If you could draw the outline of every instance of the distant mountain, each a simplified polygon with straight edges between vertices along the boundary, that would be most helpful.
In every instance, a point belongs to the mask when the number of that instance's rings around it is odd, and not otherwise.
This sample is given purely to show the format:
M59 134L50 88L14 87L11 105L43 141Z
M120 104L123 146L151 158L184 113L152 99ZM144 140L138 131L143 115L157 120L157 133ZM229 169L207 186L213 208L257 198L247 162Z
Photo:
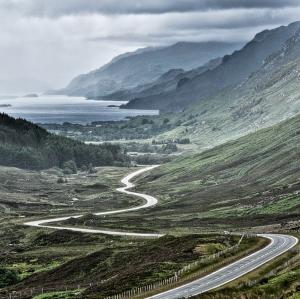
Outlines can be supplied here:
M195 43L189 42L180 42L173 45L165 47L154 47L138 50L134 52L121 55L115 58L109 63L87 74L81 75L72 80L66 88L52 92L70 95L93 97L103 96L124 89L130 89L155 80L171 69L180 68L187 70L200 66L212 59L230 53L241 45L236 43L216 42Z
M132 89L122 90L116 92L102 97L98 97L98 99L107 100L127 100L129 101L136 98L140 98L149 96L153 95L157 95L174 90L183 83L187 80L192 78L208 70L211 70L218 66L223 60L220 58L216 58L211 60L202 66L188 71L184 71L183 69L173 69L169 70L153 82L138 86Z
M266 30L256 35L254 39L247 44L240 50L235 52L231 55L224 56L221 64L215 68L183 82L174 90L162 94L149 96L142 98L136 98L125 106L127 108L160 109L162 111L181 111L189 105L202 99L209 96L213 96L225 88L233 86L244 81L249 76L263 65L267 57L280 49L283 45L300 27L300 22L295 22L288 26L284 26L271 30Z
M300 112L300 29L291 37L286 41L280 50L274 53L265 59L264 63L257 71L253 73L244 81L233 88L229 87L221 92L214 96L204 98L200 101L192 105L183 112L176 114L172 114L171 123L179 123L175 130L166 133L160 137L164 139L169 138L188 136L201 147L212 147L216 145L256 130L263 127L267 127L294 116Z

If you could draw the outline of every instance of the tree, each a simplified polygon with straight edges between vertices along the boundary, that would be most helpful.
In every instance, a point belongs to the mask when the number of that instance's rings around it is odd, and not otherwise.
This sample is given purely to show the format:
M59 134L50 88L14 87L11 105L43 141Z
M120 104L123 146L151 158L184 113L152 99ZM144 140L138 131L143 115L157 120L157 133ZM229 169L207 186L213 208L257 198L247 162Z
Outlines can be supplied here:
M72 160L68 161L63 163L63 169L64 173L69 174L73 174L77 173L77 168L76 163Z
M18 282L19 280L18 275L12 270L10 270L0 265L0 288L3 288L14 284Z

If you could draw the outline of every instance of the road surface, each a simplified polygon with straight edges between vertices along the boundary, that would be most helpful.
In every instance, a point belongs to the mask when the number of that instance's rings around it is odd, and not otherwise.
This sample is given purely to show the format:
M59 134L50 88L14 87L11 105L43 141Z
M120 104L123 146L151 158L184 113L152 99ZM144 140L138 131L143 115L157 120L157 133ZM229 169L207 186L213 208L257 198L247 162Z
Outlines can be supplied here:
M240 260L206 276L184 285L148 298L157 299L170 299L187 298L191 296L200 294L216 288L236 279L248 273L287 251L293 247L298 243L298 239L292 236L275 234L261 234L260 236L271 240L270 244L264 248ZM79 218L84 215L75 215L63 217L39 220L23 223L28 226L39 227L82 232L107 234L111 235L145 237L159 237L164 236L161 234L137 233L105 230L79 228L63 226L54 226L53 223L63 221L72 218ZM156 198L146 194L128 191L135 186L130 180L145 172L155 168L159 165L155 165L140 169L126 176L121 181L125 186L117 189L117 191L145 199L145 203L142 205L126 209L94 213L95 215L102 216L135 211L154 206L158 203Z
M55 218L46 219L33 221L24 223L24 225L29 226L35 227L50 228L60 230L67 230L88 233L98 233L111 235L124 236L147 237L153 238L154 237L159 237L163 236L162 234L140 233L128 232L116 231L93 229L89 229L72 227L64 226L57 226L53 225L53 223L67 220L71 218L79 218L84 216L82 215L74 215L70 216ZM126 186L117 189L119 192L139 197L145 200L145 203L139 206L134 207L130 208L111 211L94 213L94 215L101 216L123 213L134 211L147 208L153 206L157 205L157 199L154 197L146 194L129 191L128 189L133 188L135 185L129 181L135 177L143 173L152 170L160 165L154 165L152 166L144 167L128 175L124 178L120 182Z
M240 260L206 276L184 285L148 298L159 299L171 299L186 298L203 293L221 286L230 282L248 273L264 264L287 251L296 245L298 241L298 239L292 236L275 234L261 234L260 236L271 240L270 244L262 249Z

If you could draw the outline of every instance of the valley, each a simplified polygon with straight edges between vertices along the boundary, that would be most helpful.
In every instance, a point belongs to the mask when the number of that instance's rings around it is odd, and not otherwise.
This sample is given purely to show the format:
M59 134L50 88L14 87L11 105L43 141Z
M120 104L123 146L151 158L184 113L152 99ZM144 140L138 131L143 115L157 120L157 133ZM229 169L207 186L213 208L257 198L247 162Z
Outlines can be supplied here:
M300 175L300 21L293 22L288 25L270 27L259 32L245 42L239 39L178 42L141 48L121 54L94 70L75 77L67 86L38 93L28 92L26 97L1 96L0 133L0 298L11 299L140 299L144 298L247 299L300 299ZM87 43L97 42L99 37L92 37ZM53 20L60 20L61 16L53 16Z

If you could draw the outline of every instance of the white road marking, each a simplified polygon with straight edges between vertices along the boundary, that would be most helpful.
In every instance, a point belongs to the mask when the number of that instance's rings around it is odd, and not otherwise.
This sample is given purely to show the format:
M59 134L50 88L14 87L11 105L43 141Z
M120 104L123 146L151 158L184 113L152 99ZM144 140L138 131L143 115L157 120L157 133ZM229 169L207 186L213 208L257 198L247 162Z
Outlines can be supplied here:
M159 299L175 299L188 296L188 297L200 294L214 289L230 282L250 272L287 251L293 247L298 243L298 239L292 236L273 234L260 234L259 236L270 239L270 244L264 248L225 267L194 281L148 298ZM121 181L125 186L117 189L117 191L142 198L146 201L143 205L126 209L94 213L96 215L109 215L134 211L151 207L156 205L158 201L155 197L146 194L128 191L135 186L130 180L143 173L152 170L159 165L155 165L140 169L126 176ZM90 233L98 233L111 235L145 237L160 237L164 235L160 234L136 233L93 229L76 228L72 227L47 225L45 224L63 221L72 218L79 218L84 215L70 216L33 221L24 223L24 225L62 230L66 230Z

